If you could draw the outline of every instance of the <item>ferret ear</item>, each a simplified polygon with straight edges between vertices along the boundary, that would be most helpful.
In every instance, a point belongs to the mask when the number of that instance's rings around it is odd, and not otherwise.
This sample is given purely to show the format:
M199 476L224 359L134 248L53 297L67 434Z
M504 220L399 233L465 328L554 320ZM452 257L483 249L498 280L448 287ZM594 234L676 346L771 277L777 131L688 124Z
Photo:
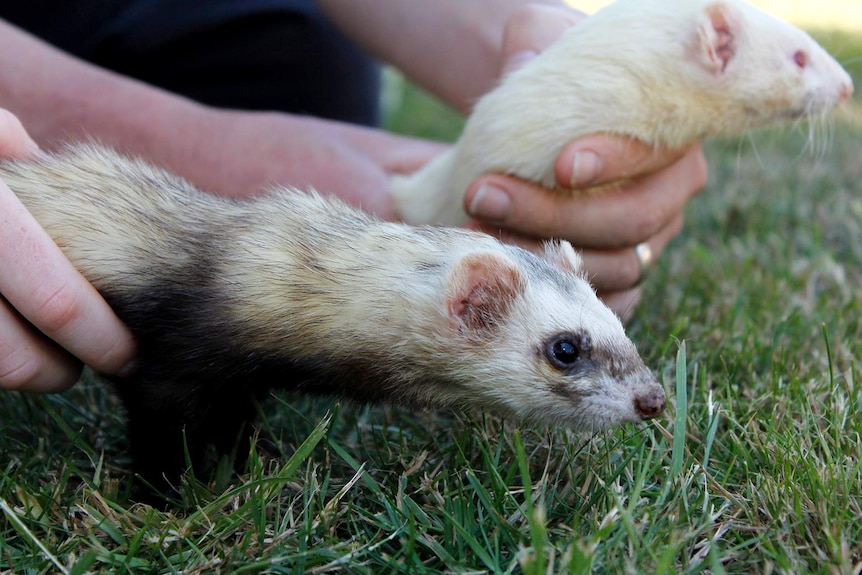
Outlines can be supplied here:
M544 243L544 258L551 264L564 272L576 275L581 275L583 271L583 262L581 256L577 253L569 242L564 240L559 240L555 241L549 241Z
M451 275L447 293L447 306L450 319L460 331L481 332L493 329L506 320L516 299L525 290L525 279L520 269L508 258L500 254L488 252L471 254L463 257L456 265Z
M700 62L706 70L715 75L722 73L736 54L736 45L737 27L740 20L734 9L728 2L716 2L705 7L700 20L693 44L694 55Z

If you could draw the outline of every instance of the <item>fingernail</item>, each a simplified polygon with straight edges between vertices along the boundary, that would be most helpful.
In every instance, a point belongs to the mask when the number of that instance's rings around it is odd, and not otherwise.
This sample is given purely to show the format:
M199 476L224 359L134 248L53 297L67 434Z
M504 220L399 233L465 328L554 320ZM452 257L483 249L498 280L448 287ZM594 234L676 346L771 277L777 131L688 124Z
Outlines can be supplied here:
M43 160L49 160L52 158L51 154L45 151L38 147L33 151L32 150L30 157L34 159Z
M482 184L477 191L469 206L468 211L470 215L479 219L491 221L501 221L506 219L510 213L511 205L511 198L502 190L496 187L485 184Z
M32 139L28 138L27 143L26 141L27 154L26 158L33 159L39 159L44 160L50 158L50 154L46 152Z
M576 153L573 160L572 167L572 171L570 183L572 188L582 187L593 183L600 174L603 168L603 163L600 157L594 152L590 150L584 150Z
M131 361L119 370L116 375L121 378L127 378L133 375L137 370L138 365L138 361L136 359Z
M524 51L517 52L508 57L504 65L504 72L511 72L523 66L527 63L535 58L538 54L538 52L531 50L522 50Z

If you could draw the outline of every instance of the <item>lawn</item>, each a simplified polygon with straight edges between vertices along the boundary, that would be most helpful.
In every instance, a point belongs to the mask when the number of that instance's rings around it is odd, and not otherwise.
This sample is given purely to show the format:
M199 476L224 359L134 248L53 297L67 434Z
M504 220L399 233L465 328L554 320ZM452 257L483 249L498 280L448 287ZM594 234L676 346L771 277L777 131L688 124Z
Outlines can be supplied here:
M39 398L6 393L0 399L0 573L439 573L859 573L862 567L862 384L857 378L862 348L862 98L833 120L707 144L711 177L707 189L688 206L686 231L670 246L645 287L644 301L629 326L629 333L664 383L672 405L658 422L590 437L507 421L479 412L413 412L387 407L367 408L287 396L273 397L260 406L266 429L288 447L280 460L252 453L248 472L238 480L226 474L204 484L191 479L183 491L188 511L166 511L128 502L129 466L119 406L102 385L89 379L66 394ZM393 81L388 92L392 129L446 138L457 132L459 120L408 86ZM820 35L862 86L862 40L838 33Z

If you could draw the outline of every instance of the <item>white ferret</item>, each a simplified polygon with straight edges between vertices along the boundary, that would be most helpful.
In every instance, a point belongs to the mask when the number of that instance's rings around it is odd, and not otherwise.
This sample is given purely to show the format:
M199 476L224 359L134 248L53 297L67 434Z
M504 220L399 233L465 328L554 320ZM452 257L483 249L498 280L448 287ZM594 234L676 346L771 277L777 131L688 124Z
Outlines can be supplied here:
M565 145L580 136L598 132L632 137L657 147L678 148L709 135L734 134L775 123L822 114L851 95L854 87L848 74L806 33L739 0L618 0L577 25L533 61L504 78L501 84L477 103L456 145L413 174L391 178L391 190L401 217L409 223L462 224L467 218L462 205L467 186L482 174L494 172L510 174L555 188L554 160Z
M125 405L135 471L158 490L167 490L185 468L184 440L193 463L199 463L209 443L225 454L250 434L254 395L274 387L318 394L335 394L363 401L384 400L411 405L454 406L469 405L580 429L595 430L656 417L666 405L663 389L642 361L616 315L600 302L582 273L580 258L567 242L549 243L542 258L477 232L380 222L333 199L282 188L253 201L239 202L203 193L178 177L96 146L83 144L45 159L0 163L0 175L83 275L95 286L138 339L138 372L114 386Z

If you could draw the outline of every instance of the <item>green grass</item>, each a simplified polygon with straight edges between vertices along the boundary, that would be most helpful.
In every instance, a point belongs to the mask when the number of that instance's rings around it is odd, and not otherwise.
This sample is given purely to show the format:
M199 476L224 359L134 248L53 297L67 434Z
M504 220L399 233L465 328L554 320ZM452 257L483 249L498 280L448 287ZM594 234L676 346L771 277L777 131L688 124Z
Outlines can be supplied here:
M169 512L129 503L129 466L119 406L101 384L88 380L62 396L36 397L7 393L0 396L0 573L439 573L858 573L862 562L862 387L858 379L862 338L862 127L851 118L819 132L826 151L805 152L809 132L804 127L708 144L711 182L688 208L686 230L663 255L628 331L662 379L673 404L659 423L591 437L504 421L485 413L411 412L387 407L362 408L292 397L276 397L261 405L266 426L290 448L278 461L251 453L249 472L238 481L227 474L206 485L191 481L183 491L190 511ZM424 131L422 122L438 127L437 137L452 136L460 122L410 88L395 86L402 104L391 117L396 129ZM845 35L828 39L862 85L862 43Z

